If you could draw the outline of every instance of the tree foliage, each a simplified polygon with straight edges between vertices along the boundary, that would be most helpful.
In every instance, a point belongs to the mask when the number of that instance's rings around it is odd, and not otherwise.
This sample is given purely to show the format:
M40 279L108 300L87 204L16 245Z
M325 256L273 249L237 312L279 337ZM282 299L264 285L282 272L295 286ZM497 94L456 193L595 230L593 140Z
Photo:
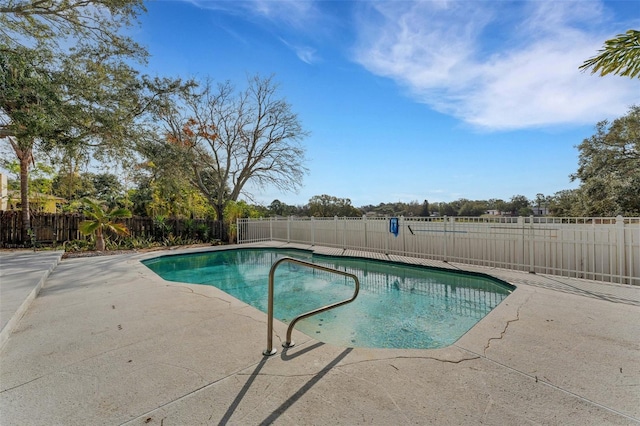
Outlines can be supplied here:
M551 215L559 217L567 217L580 216L582 195L578 189L573 189L571 190L562 190L557 192L549 198L547 206Z
M603 49L599 50L599 54L585 61L579 68L584 71L590 69L592 74L599 72L603 76L611 73L632 78L640 77L640 31L630 29L624 34L620 34L614 38L606 41Z
M145 160L136 165L133 177L136 187L131 193L134 212L138 215L180 217L211 217L215 215L209 202L196 187L192 185L190 178L190 166L184 153L177 145L169 143L159 138L142 141L138 146L138 152Z
M241 200L242 201L230 201L226 204L224 213L225 225L228 229L228 239L229 243L233 243L237 242L237 226L236 221L240 218L253 218L260 217L258 210L254 207Z
M515 195L512 196L508 205L512 215L515 216L530 216L533 212L531 208L531 202L526 196L522 195Z
M139 96L142 88L138 74L131 65L132 61L144 61L147 53L130 39L120 33L143 8L140 0L10 0L0 6L0 131L0 137L8 141L20 163L23 228L24 235L30 226L28 196L28 180L29 166L34 162L33 153L37 146L46 151L57 149L78 151L78 147L114 147L130 141L133 121L144 103Z
M95 201L90 199L85 199L84 202L85 205L84 214L90 218L84 221L79 224L79 228L80 232L86 235L95 235L96 239L96 251L105 251L104 231L110 231L118 235L128 235L129 231L124 224L117 222L118 219L127 218L131 218L131 212L124 208L114 208L108 211L105 210L102 205Z
M376 206L370 205L360 208L367 213L373 213L383 216L403 216L407 217L416 216L427 217L431 215L455 217L455 216L478 217L486 214L490 210L497 210L500 215L523 216L528 216L534 213L531 207L531 202L526 196L520 195L515 195L507 202L501 199L479 200L471 200L463 198L449 202L438 202L430 203L426 200L420 205L416 200L409 203L402 202L390 203L381 203Z
M267 213L272 215L279 216L284 216L299 215L302 209L296 206L289 205L275 198L268 207L268 211Z
M53 191L53 195L63 198L69 201L90 197L95 198L95 189L90 175L84 173L60 171L54 178L52 187Z
M118 128L114 124L123 122L123 118L129 118L140 106L138 73L131 66L132 62L144 62L147 53L128 37L121 35L121 29L130 25L137 13L144 10L140 0L70 0L61 2L46 0L11 0L0 7L0 55L2 94L0 110L6 121L0 128L1 136L12 136L19 140L37 139L42 143L51 145L64 144L97 136L110 137L110 143L122 139L113 131L126 129L128 122Z
M437 209L437 203L431 206L426 199L421 205L418 201L412 201L408 203L402 202L385 203L385 202L375 205L369 205L361 206L360 209L363 212L370 212L380 216L404 216L408 217L413 216L429 216L431 209Z
M45 69L48 58L46 54L22 48L12 51L0 46L0 137L7 141L15 154L20 168L20 182L23 234L24 239L30 226L29 207L29 181L28 172L30 165L35 164L34 153L35 135L41 134L49 137L56 127L50 112L55 111L60 104L59 99L51 84L51 78Z
M462 216L469 216L471 217L484 215L487 210L486 202L465 200L460 207L460 209L457 213L457 215Z
M324 194L322 195L313 196L309 201L309 215L316 217L332 217L336 216L343 217L357 217L362 216L362 212L358 209L351 205L351 200L347 198L340 198Z
M576 211L579 215L594 216L636 215L640 214L640 106L633 106L626 115L617 119L610 123L606 120L599 122L596 126L596 133L582 142L578 147L579 151L579 166L577 172L571 176L572 180L581 180L580 191L582 195L581 207Z
M109 47L112 52L126 52L127 56L146 56L146 52L128 37L121 34L118 30L131 26L136 20L138 15L146 11L142 0L6 0L0 7L0 42L5 48L15 46L60 51L66 50L65 45L74 45L78 43L96 42Z
M79 201L86 198L90 198L98 201L104 204L109 208L113 208L118 206L122 207L126 204L124 187L120 179L117 175L110 173L92 173L88 172L84 173L60 171L54 178L52 184L52 194L66 199L68 202Z

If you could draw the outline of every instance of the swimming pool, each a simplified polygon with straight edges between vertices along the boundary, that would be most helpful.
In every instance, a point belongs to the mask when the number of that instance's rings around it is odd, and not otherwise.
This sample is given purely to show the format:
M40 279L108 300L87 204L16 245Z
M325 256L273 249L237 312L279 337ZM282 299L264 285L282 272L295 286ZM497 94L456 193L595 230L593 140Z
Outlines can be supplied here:
M345 347L408 348L440 348L452 344L510 294L514 287L498 279L484 275L450 271L370 259L318 255L305 250L259 249L252 248L224 250L192 254L165 256L143 261L146 266L166 280L197 284L212 285L267 313L268 274L272 264L286 256L307 261L356 275L360 281L360 292L356 300L349 304L300 321L295 328L318 340ZM296 316L322 306L349 298L353 293L353 280L344 277L286 262L275 271L274 316L287 324Z

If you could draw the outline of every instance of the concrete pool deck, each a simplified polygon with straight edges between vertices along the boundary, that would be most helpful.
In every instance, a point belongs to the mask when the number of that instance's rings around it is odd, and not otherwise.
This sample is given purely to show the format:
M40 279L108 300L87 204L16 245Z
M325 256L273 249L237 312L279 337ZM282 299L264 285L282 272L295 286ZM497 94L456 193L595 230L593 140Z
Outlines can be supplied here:
M409 262L487 273L518 286L514 292L454 345L438 350L404 350L345 348L325 344L294 331L295 347L284 350L280 345L287 327L275 320L277 356L262 357L266 344L266 315L213 287L165 282L139 262L166 252L57 260L55 256L41 251L19 261L16 254L0 253L0 293L3 333L7 311L4 300L17 287L36 287L47 267L35 275L32 270L46 257L52 268L38 296L19 314L0 351L0 425L46 425L129 424L133 425L258 424L474 424L623 425L640 423L640 288L584 280L406 258ZM315 251L337 255L363 254L313 246ZM269 243L260 246L310 247Z

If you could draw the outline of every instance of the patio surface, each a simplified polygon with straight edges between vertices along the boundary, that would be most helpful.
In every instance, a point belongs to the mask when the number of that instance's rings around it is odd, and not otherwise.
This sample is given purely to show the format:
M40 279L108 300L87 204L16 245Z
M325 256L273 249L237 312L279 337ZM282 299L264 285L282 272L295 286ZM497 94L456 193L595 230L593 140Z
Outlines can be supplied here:
M455 344L438 350L404 350L345 348L322 343L294 331L295 348L279 347L287 326L275 320L277 356L263 357L266 346L266 315L213 287L166 282L139 262L166 252L59 260L61 252L0 252L0 291L2 335L0 354L0 425L185 425L218 424L256 425L277 424L360 424L619 425L640 424L640 288L628 286L391 256L395 260L488 273L518 286L515 291ZM259 246L306 248L329 254L360 254L336 249L268 243ZM43 287L34 299L40 282Z

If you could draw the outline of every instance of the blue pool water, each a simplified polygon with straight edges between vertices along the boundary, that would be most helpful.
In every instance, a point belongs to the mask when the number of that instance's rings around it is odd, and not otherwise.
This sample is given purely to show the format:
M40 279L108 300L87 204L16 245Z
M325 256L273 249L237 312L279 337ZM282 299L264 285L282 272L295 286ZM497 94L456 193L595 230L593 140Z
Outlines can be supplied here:
M509 284L485 275L454 272L390 262L358 258L328 257L301 250L261 249L234 249L185 255L165 256L144 261L145 265L166 280L188 283L212 285L266 313L267 307L268 273L273 263L286 255L357 275L361 284L360 293L354 302L298 322L295 328L320 341L346 347L404 348L438 348L451 345L504 299L514 289ZM301 313L351 297L354 290L353 279L285 262L277 268L275 278L274 317L287 323Z

